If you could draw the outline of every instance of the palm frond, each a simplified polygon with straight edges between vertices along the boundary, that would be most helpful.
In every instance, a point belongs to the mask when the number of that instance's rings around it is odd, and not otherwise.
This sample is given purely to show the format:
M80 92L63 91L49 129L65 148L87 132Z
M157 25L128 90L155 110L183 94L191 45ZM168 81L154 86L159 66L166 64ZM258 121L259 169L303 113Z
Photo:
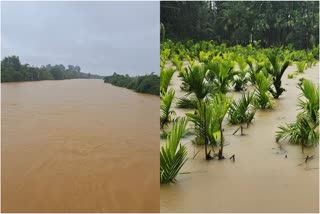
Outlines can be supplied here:
M190 93L194 93L198 100L202 99L209 93L210 89L209 85L208 84L205 79L206 73L206 72L203 65L195 65L191 67L189 66L182 71L184 72L180 72L180 76L182 79L182 89Z
M241 99L238 102L234 101L231 103L228 112L228 121L232 124L250 123L254 117L255 113L255 109L253 106L254 93L248 93L242 95Z
M276 133L276 142L287 139L291 143L297 144L301 144L303 150L304 146L317 145L319 140L319 85L318 87L309 80L303 79L301 83L297 86L302 92L298 100L298 105L302 111L298 114L297 119L294 123L287 124L279 127L279 129Z
M266 68L267 72L272 76L273 80L273 87L275 88L270 88L270 91L274 98L279 98L279 97L285 90L281 85L281 79L285 71L289 65L289 60L285 59L283 62L278 55L279 54L279 50L276 51L268 52L267 56L269 60L270 64Z
M297 72L299 73L303 73L306 67L306 61L300 61L295 63L297 68Z
M314 124L315 123L317 122L317 118L319 118L319 85L317 88L315 84L313 84L311 80L304 79L301 84L298 85L298 87L301 91L302 92L298 100L298 106L307 114L308 114Z
M306 116L302 114L297 117L297 121L293 123L287 124L284 126L280 126L278 131L276 133L276 140L278 143L281 139L282 140L288 139L289 142L295 144L302 144L302 148L304 146L313 145L317 145L319 141L319 135L318 124L315 124L311 123Z
M179 59L179 55L174 55L172 59L172 63L176 66L176 70L179 71L181 71L183 63L183 61Z
M217 92L226 93L228 89L234 78L234 76L238 74L238 72L234 71L233 68L233 64L231 61L219 59L220 58L214 58L211 62L206 65L206 68L209 70L207 76L208 81L212 83L213 85L213 90Z
M161 93L166 93L169 85L170 85L170 82L175 71L173 70L175 69L170 68L168 69L160 69L160 89Z
M197 99L195 95L191 94L192 95L181 97L182 98L178 98L177 102L176 100L176 105L178 108L193 109L197 108Z
M175 92L173 89L171 89L166 93L161 95L160 112L160 127L163 128L165 124L166 124L171 121L171 115L174 115L175 113L175 111L171 110L171 106L174 98Z
M255 99L254 103L257 108L265 109L268 108L272 108L273 104L273 99L269 91L272 84L272 77L268 73L267 78L263 72L259 72L261 73L256 74L256 82Z
M185 130L188 120L185 118L179 118L174 121L171 131L168 135L165 144L161 147L160 154L160 183L166 183L174 181L182 167L185 163L187 159L187 151L185 146L181 145L180 140Z

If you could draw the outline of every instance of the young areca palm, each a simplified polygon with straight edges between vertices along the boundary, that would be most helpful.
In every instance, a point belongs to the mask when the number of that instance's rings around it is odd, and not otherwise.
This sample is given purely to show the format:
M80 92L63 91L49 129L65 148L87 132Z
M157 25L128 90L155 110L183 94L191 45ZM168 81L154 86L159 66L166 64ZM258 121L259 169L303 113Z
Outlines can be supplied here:
M306 54L306 64L305 68L309 68L313 66L311 65L314 65L315 60L313 56L312 52L310 52Z
M167 61L170 57L171 50L169 48L165 48L167 49L162 50L160 54L160 68L164 68L165 65Z
M172 58L172 63L176 66L176 70L179 71L181 71L183 63L182 59L181 61L179 55L174 55Z
M218 94L213 97L212 108L213 106L212 117L215 118L216 118L220 132L220 147L218 155L219 159L224 159L223 152L224 143L224 139L222 123L225 116L230 106L231 102L230 98L223 94Z
M279 57L277 56L278 52L276 50L275 52L271 52L267 54L268 59L269 59L270 64L271 65L266 67L267 72L271 75L273 79L273 83L274 89L272 88L270 88L270 92L272 93L273 97L277 99L285 90L285 89L281 87L281 79L285 71L289 65L289 60L287 60L281 61Z
M161 95L160 112L160 126L161 130L164 126L164 125L171 121L171 115L174 115L175 113L175 111L171 110L171 106L174 98L175 92L173 89L170 89L168 92Z
M174 181L180 170L185 163L187 159L187 150L185 146L181 145L180 140L185 130L187 123L188 122L186 118L178 118L173 124L171 131L167 136L167 140L161 148L160 153L160 183L168 183ZM180 144L180 148L179 145Z
M301 84L298 85L298 87L302 92L299 99L298 100L298 105L304 113L308 115L312 123L317 123L319 119L319 86L314 85L311 80L304 79Z
M200 51L199 56L199 60L200 62L207 63L209 61L212 54L211 52Z
M247 83L249 80L247 76L247 72L243 70L241 70L241 72L240 70L236 76L235 76L233 80L233 84L235 91L238 91L245 90L245 87Z
M256 83L256 82L255 78L256 74L260 72L264 66L264 62L262 61L258 61L253 58L249 56L247 59L247 63L249 67L248 71L249 75L249 77L251 84L255 85Z
M249 80L247 74L248 73L247 64L246 60L241 55L237 55L235 59L237 63L239 69L237 75L234 76L233 80L233 84L234 88L236 91L240 91L245 89L245 86Z
M254 117L255 113L255 109L253 105L254 95L254 93L250 93L248 92L247 94L243 94L241 99L237 102L234 100L230 105L228 112L228 121L232 124L240 124L244 123L249 124L252 120Z
M256 83L255 98L254 103L257 108L265 109L268 108L272 108L273 104L273 100L272 96L269 91L272 84L272 79L271 75L268 74L266 78L266 76L263 72L259 72L255 77L256 79Z
M227 60L214 60L214 58L207 67L209 68L208 77L209 82L212 82L214 90L218 92L225 93L227 92L230 85L233 80L235 75L238 73L234 71L232 62Z
M206 97L210 90L209 86L205 79L206 73L206 72L203 65L195 65L191 67L189 66L182 71L184 72L180 72L180 76L182 79L182 84L181 88L186 91L190 93L194 93L198 100L202 100L205 96Z
M309 80L304 79L297 87L302 91L301 96L298 100L298 105L302 111L298 114L296 122L288 124L279 127L280 131L277 131L276 137L276 141L283 140L288 138L290 143L301 144L302 148L302 153L305 146L318 144L319 138L319 87L317 87ZM304 96L304 99L300 98Z
M162 93L166 93L171 80L174 73L175 72L174 69L170 68L168 69L161 69L160 72L160 92Z
M317 145L319 141L319 132L318 128L319 126L319 122L315 124L311 122L310 121L308 117L304 114L300 114L297 118L297 121L293 123L287 124L284 126L280 126L279 128L280 130L276 132L276 140L278 143L281 139L283 140L288 138L290 143L297 144L301 144L302 152L304 151L304 147L310 145Z
M194 114L190 113L185 113L195 125L195 132L197 137L197 141L205 145L205 159L208 160L212 158L209 151L209 154L207 149L208 145L220 145L220 147L218 155L219 159L223 159L223 152L224 140L222 128L222 122L228 110L231 100L225 95L221 93L215 95L211 101L207 102L201 102L203 101L198 102L198 106L196 111Z
M193 66L195 64L196 60L197 59L193 58L187 54L186 57L187 60L190 66Z
M217 143L216 138L212 137L209 137L215 132L219 131L218 123L217 122L216 118L212 117L212 109L210 104L202 101L197 102L197 108L195 113L194 114L190 113L186 113L186 114L194 124L195 131L196 137L196 143L199 144L204 144L205 148L205 159L207 160L211 159L210 153L208 153L208 149L207 149L209 144L213 145L217 145Z
M306 61L300 61L295 63L297 68L297 72L299 73L303 73L306 67Z
M192 109L196 109L197 107L197 98L194 94L190 94L180 98L176 101L176 106L179 108Z

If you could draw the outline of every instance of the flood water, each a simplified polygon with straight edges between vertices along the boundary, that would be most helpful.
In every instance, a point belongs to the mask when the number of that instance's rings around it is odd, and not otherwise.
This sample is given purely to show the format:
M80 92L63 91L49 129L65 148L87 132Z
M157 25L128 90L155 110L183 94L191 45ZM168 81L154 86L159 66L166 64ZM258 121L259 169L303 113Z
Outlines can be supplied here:
M103 83L103 80L64 80L62 81L45 81L1 84L2 94L2 122L1 150L2 166L2 212L159 212L159 96L141 94L122 88Z
M239 126L230 126L226 120L224 124L226 145L224 149L225 160L215 160L208 161L204 160L204 150L191 144L192 136L183 138L182 143L188 147L188 159L181 171L190 173L178 175L177 182L166 185L161 185L160 192L160 212L319 212L319 147L306 149L303 155L300 146L289 145L283 142L281 149L275 141L275 133L280 125L294 121L297 113L297 99L300 92L296 87L299 78L304 77L318 84L319 74L319 63L317 66L310 68L293 79L288 79L287 74L294 72L295 68L291 65L283 76L283 87L287 90L276 102L273 110L258 110L252 124L249 128L244 130L245 135L241 136L240 133L231 135ZM180 81L175 72L171 87L176 90L176 97L180 97L185 94L179 89ZM186 110L174 108L178 116L185 116ZM304 162L306 155L314 155L314 158L304 164ZM238 99L242 94L233 92L228 94ZM235 153L236 161L234 162L228 159ZM193 159L194 155L200 150L199 154Z

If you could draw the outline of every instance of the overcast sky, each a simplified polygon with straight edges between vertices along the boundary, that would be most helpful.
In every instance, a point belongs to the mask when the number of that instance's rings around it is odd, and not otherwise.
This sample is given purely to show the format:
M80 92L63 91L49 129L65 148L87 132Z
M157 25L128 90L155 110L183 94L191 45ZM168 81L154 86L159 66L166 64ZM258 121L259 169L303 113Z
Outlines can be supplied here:
M1 57L12 55L18 55L22 63L39 66L48 64L79 65L83 72L105 75L109 75L115 72L122 74L139 75L154 72L159 74L159 67L160 17L159 2L1 2L1 22L2 26L1 35Z

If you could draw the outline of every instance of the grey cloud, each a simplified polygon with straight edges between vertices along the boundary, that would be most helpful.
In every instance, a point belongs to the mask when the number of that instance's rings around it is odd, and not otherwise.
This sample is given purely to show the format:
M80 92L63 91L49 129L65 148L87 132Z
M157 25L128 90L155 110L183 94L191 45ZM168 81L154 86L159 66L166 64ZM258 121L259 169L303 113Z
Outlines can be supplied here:
M133 75L137 75L154 72L159 74L159 43L160 39L159 32L160 15L159 6L159 2L1 2L1 19L2 29L1 34L2 46L1 51L2 57L10 55L18 55L23 63L28 63L32 65L59 64L69 65L70 64L79 65L84 72L89 72L104 75L108 75L114 72Z

